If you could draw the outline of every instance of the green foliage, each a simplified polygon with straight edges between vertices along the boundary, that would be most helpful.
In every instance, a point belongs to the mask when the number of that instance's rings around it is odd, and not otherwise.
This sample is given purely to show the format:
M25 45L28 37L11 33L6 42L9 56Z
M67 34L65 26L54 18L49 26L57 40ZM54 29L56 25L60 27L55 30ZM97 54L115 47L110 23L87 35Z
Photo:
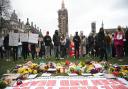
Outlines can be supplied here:
M0 89L4 89L7 85L1 80L0 81Z

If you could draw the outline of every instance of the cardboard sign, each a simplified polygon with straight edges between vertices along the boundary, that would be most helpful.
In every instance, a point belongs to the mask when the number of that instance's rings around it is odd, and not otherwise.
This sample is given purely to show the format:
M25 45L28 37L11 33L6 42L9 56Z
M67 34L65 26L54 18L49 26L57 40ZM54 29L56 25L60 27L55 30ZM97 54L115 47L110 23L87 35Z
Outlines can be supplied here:
M13 32L9 33L9 46L18 46L19 40L19 33L11 33Z
M20 33L20 41L23 42L28 42L29 36L28 38L28 33Z
M9 87L5 89L128 89L128 85L123 83L123 82L119 80L105 79L106 78L100 79L90 79L92 78L88 79L84 78L85 79L65 79L61 78L63 79L41 79L29 80L23 81L23 84L16 86L18 85L14 84L13 87Z
M27 42L32 43L38 43L38 34L29 33L29 41Z

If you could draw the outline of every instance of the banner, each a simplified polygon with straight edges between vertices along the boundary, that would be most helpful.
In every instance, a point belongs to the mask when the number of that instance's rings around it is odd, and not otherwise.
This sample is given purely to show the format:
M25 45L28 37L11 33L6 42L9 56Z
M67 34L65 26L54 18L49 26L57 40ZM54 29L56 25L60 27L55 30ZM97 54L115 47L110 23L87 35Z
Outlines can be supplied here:
M28 42L29 36L28 38L28 33L20 33L20 41L23 42Z
M9 46L18 46L19 40L19 33L11 33L13 32L9 33Z
M91 79L82 78L84 79L79 78L81 79L66 79L60 78L58 79L37 79L27 80L23 81L23 84L19 85L14 84L12 87L8 87L5 89L128 89L128 85L127 85L128 83L125 84L125 83L119 80L108 79L104 78L103 79L101 78L93 79L89 78Z
M29 33L29 41L27 42L32 43L38 43L38 34Z

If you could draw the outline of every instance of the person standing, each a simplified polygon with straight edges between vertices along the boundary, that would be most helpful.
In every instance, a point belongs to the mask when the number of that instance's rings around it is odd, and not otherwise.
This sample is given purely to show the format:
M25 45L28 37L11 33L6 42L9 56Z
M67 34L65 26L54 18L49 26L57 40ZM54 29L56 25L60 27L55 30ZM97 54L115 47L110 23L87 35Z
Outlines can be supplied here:
M86 37L84 36L82 36L81 41L81 55L83 58L86 54Z
M106 48L107 56L111 58L112 56L112 40L110 36L109 32L106 32L105 41L106 39Z
M70 39L68 34L66 34L66 41L65 45L66 51L66 57L70 56L69 55L70 47Z
M24 60L27 59L29 49L28 48L28 42L22 42L22 53Z
M60 40L60 54L62 55L60 55L62 59L64 59L66 52L65 43L66 45L66 39L63 33Z
M118 61L122 61L121 58L124 56L124 33L121 27L122 26L118 26L117 30L114 34L114 43L116 50L116 55L118 59L119 57L120 60Z
M5 57L6 55L6 61L9 61L10 59L10 52L9 39L9 34L7 34L4 39L3 45L5 50L5 55L6 53Z
M112 34L112 57L115 57L116 55L116 50L114 44L114 34Z
M94 38L93 33L90 33L89 38L88 36L88 41L89 53L93 55L94 51Z
M51 56L51 52L50 54L51 50L51 45L52 41L50 36L49 35L49 31L47 31L45 38L44 36L45 49L45 56L47 57Z
M100 61L104 60L103 59L104 57L106 61L108 61L107 58L106 45L105 37L104 30L103 28L100 28L100 30L98 34L98 43L99 47L98 45L100 52Z
M80 35L79 37L78 32L76 32L75 37L74 35L73 40L75 48L75 58L79 58L79 49L81 40L80 39Z
M53 36L54 48L55 58L58 59L59 57L60 44L60 36L58 30L56 30Z

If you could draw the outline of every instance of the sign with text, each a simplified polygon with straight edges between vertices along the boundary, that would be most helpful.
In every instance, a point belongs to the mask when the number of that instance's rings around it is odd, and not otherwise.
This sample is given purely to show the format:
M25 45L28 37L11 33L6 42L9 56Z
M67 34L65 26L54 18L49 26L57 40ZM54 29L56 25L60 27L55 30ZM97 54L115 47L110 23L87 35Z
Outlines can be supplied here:
M19 33L11 33L13 32L9 33L9 46L18 46L19 40Z
M128 85L123 82L119 80L105 79L106 78L100 79L90 79L92 78L88 79L84 78L85 79L42 79L44 80L40 79L35 79L23 81L23 84L16 86L18 85L14 84L13 87L9 87L5 89L128 89Z
M28 42L28 33L20 33L20 41L23 42Z
M38 34L29 33L29 41L27 42L32 43L38 43Z

